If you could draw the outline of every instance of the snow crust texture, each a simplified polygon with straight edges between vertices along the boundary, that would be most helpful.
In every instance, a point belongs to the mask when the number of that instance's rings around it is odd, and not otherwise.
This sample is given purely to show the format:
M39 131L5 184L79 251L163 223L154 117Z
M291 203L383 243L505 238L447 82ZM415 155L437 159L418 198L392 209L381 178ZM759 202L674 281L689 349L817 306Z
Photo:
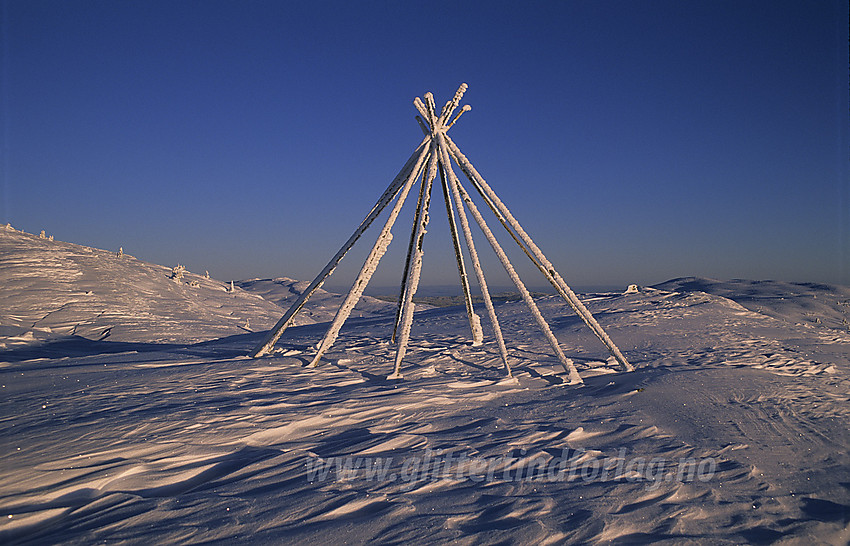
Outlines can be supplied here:
M282 308L260 297L260 286L276 302L289 282L255 281L256 295L239 282L233 294L225 292L225 283L186 272L181 286L169 279L171 269L129 257L0 229L0 544L340 543L717 544L846 544L850 536L850 336L839 320L847 301L845 288L742 281L681 280L629 293L586 294L581 299L637 368L624 374L592 332L555 296L534 299L559 343L584 378L584 386L574 387L522 302L495 302L517 379L505 380L496 344L470 345L464 305L419 311L402 369L404 383L386 381L396 349L388 342L395 311L350 319L316 371L307 367L310 347L325 332L339 302L315 309L314 323L289 327L276 352L260 360L242 357L265 333L243 329L246 317L257 330L271 327ZM819 309L831 320L811 321L810 309Z

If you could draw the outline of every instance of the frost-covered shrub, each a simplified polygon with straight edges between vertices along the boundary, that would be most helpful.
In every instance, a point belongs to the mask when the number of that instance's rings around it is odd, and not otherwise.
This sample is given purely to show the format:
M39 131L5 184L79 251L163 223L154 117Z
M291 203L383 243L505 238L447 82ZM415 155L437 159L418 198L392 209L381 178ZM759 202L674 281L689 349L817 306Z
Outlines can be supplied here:
M172 267L171 278L175 283L179 283L182 281L186 268L179 264L173 268Z

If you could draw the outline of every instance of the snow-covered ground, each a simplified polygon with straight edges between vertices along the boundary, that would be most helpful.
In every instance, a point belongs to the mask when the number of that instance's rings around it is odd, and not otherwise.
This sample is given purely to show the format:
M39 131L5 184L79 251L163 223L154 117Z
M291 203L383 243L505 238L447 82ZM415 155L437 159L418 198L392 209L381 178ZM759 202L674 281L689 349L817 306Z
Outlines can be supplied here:
M272 279L253 279L235 282L235 285L252 294L260 295L264 300L277 304L285 310L310 286L310 281L300 281L284 277ZM299 324L331 321L345 298L344 295L332 293L319 288L314 293L306 305L297 316ZM384 301L368 296L362 296L351 315L355 317L369 317L391 313L395 313L395 304Z
M0 543L9 543L349 543L711 543L845 544L850 538L850 335L850 292L843 287L687 278L628 294L586 294L581 298L638 370L617 374L602 345L561 300L548 296L536 300L563 349L584 378L584 386L565 386L565 373L521 302L496 303L517 381L504 381L499 355L485 319L485 345L472 348L463 306L430 309L417 313L401 381L387 381L395 348L389 344L394 305L371 301L353 315L318 369L305 368L340 299L326 293L301 323L287 330L273 355L253 360L244 356L284 311L280 306L299 286L293 280L245 281L229 292L226 283L190 273L175 283L169 267L148 264L131 257L0 229Z

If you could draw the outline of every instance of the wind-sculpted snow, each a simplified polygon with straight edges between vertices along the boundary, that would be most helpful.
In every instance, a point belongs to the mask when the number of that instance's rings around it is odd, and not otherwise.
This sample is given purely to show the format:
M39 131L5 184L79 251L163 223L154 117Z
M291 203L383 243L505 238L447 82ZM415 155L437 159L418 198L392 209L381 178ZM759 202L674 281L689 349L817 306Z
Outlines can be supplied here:
M251 360L243 356L262 339L262 332L220 336L216 319L197 323L199 342L162 341L154 330L124 327L139 319L116 313L113 329L129 333L122 340L74 337L35 328L20 319L8 326L16 302L4 300L0 359L0 544L128 542L133 544L266 543L270 544L459 543L599 544L622 543L713 543L846 544L850 487L850 338L840 330L778 320L714 295L646 289L637 293L584 295L582 299L637 369L623 374L600 342L558 297L536 298L536 303L586 384L574 387L521 301L496 303L516 381L505 380L492 330L484 323L484 344L473 348L463 305L417 312L400 381L387 381L396 348L388 343L395 315L352 318L316 370L306 367L328 323L289 327L271 356ZM152 313L184 300L176 289L157 299ZM27 307L61 289L20 292ZM84 263L77 278L94 275Z
M0 228L0 327L15 327L22 333L30 329L42 336L75 335L90 339L170 341L192 342L268 328L277 320L282 308L242 291L228 292L224 282L187 272L178 283L171 278L171 268L144 262L131 256L69 243L40 239L36 236Z

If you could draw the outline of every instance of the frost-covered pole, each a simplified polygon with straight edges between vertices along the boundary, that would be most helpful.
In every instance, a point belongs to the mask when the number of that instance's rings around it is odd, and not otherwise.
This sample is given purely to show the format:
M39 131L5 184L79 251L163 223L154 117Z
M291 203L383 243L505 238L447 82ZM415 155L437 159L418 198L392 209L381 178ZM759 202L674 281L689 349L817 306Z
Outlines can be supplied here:
M421 117L421 116L416 115L415 118L418 124L425 135L429 135L430 132L428 128Z
M421 209L421 205L425 189L424 179L420 187L419 194L407 252L400 284L400 288L391 338L391 343L395 343L397 339L398 329L400 323L407 285L407 280L413 253L415 237ZM416 108L420 113L415 119L423 132L426 136L430 136L434 121L433 117L419 97L415 97L413 103ZM434 153L434 149L429 153Z
M473 346L480 346L483 342L483 332L481 326L480 318L474 311L470 290L468 278L463 258L452 205L451 206L450 193L446 179L445 168L440 160L440 175L442 188L450 230L455 255L468 318L473 339Z
M603 343L624 371L633 371L634 369L608 335L551 264L506 207L451 139L446 134L445 141L458 165L489 204L500 213L534 256L533 262L576 313Z
M401 318L402 312L407 286L408 275L415 245L416 232L421 212L422 203L426 186L424 176L420 185L417 203L414 215L414 220L411 229L408 248L406 255L405 262L400 284L400 288L393 328L391 339L391 343L395 343L397 338L398 329ZM433 142L429 153L432 154L435 152L433 148Z
M424 94L425 103L427 107L426 111L428 115L426 118L433 132L438 128L437 121L436 112L436 108L432 92L428 92Z
M399 191L418 160L426 155L429 147L430 136L426 136L408 160L398 175L389 186L360 225L337 253L311 283L270 331L265 339L249 354L253 359L269 352L288 326L290 322L316 290L321 286L327 277L331 275L338 264L365 231L395 196Z
M457 188L459 184L456 176L451 168L449 163L445 163L448 159L445 148L440 146L439 142L444 135L437 135L438 145L444 163L448 165L446 172L449 178L449 182L458 216L476 276L494 333L507 376L513 376L508 360L506 347L496 313L490 295L484 274L478 256L467 217L464 209L462 200Z
M467 313L473 338L473 346L481 345L483 341L483 335L479 316L475 314L469 287L468 278L463 258L454 215L447 183L445 170L451 168L450 162L447 166L443 164L443 153L439 151L438 158L441 182L449 225ZM442 134L447 130L446 123L459 104L468 87L466 83L462 83L451 100L447 102L436 122L436 126ZM461 113L469 108L465 106Z
M462 83L459 87L451 101L447 102L441 113L439 120L439 125L447 130L450 127L446 125L446 121L447 121L459 104L468 87L466 83Z
M533 300L530 294L514 269L512 265L479 211L469 195L456 178L457 189L470 212L478 224L508 274L515 285L554 352L568 374L570 379L570 384L579 384L583 382L572 361L566 358L551 330Z
M326 334L320 343L316 354L309 365L311 368L317 366L324 353L330 348L337 338L342 327L361 297L370 280L393 238L391 231L413 184L424 165L424 156L422 156L406 181L386 222L344 301L338 310Z
M464 105L464 106L461 110L447 126L446 124L446 130L450 129L458 120L461 116L464 113L469 111L473 108L472 107L468 105Z
M415 306L412 300L417 290L421 274L423 250L423 242L429 220L429 212L432 184L436 175L437 165L437 154L431 153L426 177L420 182L425 186L416 228L415 242L410 267L407 278L403 301L399 335L397 342L396 353L393 373L389 375L387 379L398 379L402 377L400 370L401 364L406 352L410 334Z
M415 97L413 103L415 107L419 112L423 120L426 120L430 125L432 121L430 114L428 112L426 107L422 101L419 97Z

